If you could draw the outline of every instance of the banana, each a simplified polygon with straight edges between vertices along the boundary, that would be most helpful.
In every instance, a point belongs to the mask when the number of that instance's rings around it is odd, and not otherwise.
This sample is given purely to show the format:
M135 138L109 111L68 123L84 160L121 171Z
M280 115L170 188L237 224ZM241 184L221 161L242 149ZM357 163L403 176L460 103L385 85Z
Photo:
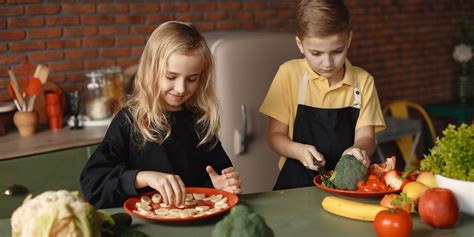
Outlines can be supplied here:
M322 207L327 211L334 214L345 217L365 221L374 221L376 215L382 210L386 210L387 208L378 205L362 203L349 200L333 196L328 196L323 199L322 203Z

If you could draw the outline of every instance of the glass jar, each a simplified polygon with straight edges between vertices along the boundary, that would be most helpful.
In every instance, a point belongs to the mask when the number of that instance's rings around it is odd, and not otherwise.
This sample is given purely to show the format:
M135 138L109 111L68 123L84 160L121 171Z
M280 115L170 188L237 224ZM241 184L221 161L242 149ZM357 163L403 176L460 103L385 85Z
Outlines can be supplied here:
M111 107L112 112L115 113L120 107L120 103L122 99L124 94L124 90L122 72L121 68L117 66L113 66L105 70L105 78L103 90L103 94L110 99Z
M111 116L110 102L108 97L104 96L103 92L104 80L104 74L99 71L93 71L85 74L88 79L85 89L85 93L84 94L86 115L92 120L98 120L105 119Z

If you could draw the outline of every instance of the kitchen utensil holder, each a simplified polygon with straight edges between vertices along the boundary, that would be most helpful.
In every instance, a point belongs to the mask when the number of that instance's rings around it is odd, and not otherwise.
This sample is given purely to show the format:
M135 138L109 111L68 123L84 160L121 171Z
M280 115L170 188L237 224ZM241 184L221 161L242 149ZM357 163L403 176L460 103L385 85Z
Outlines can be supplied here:
M26 112L21 112L17 111L14 115L14 118L13 118L15 126L16 126L21 136L31 136L35 134L38 121L38 115L36 111Z

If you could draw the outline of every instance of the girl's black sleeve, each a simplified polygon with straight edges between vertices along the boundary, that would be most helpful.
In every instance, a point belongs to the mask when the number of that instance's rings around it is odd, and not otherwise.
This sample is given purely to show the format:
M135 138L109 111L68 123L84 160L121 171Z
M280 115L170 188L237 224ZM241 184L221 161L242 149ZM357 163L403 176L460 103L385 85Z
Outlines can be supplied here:
M127 118L127 113L122 109L116 116L111 123L103 140L85 165L80 178L80 184L82 193L89 202L97 208L102 208L117 207L121 206L128 197L138 195L135 186L135 179L139 170L132 170L127 167L127 161L129 154L131 135L131 127L130 122Z

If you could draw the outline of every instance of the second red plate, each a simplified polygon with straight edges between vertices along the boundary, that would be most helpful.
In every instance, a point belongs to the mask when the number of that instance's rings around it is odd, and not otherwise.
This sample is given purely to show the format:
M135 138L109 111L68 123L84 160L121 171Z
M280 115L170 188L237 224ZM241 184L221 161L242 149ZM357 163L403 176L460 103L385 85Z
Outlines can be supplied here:
M375 199L382 198L384 195L389 194L397 194L401 192L402 191L401 189L381 192L365 192L349 190L335 189L326 187L321 184L322 182L320 175L318 175L313 179L313 183L319 188L326 191L337 195L354 198L358 198Z

